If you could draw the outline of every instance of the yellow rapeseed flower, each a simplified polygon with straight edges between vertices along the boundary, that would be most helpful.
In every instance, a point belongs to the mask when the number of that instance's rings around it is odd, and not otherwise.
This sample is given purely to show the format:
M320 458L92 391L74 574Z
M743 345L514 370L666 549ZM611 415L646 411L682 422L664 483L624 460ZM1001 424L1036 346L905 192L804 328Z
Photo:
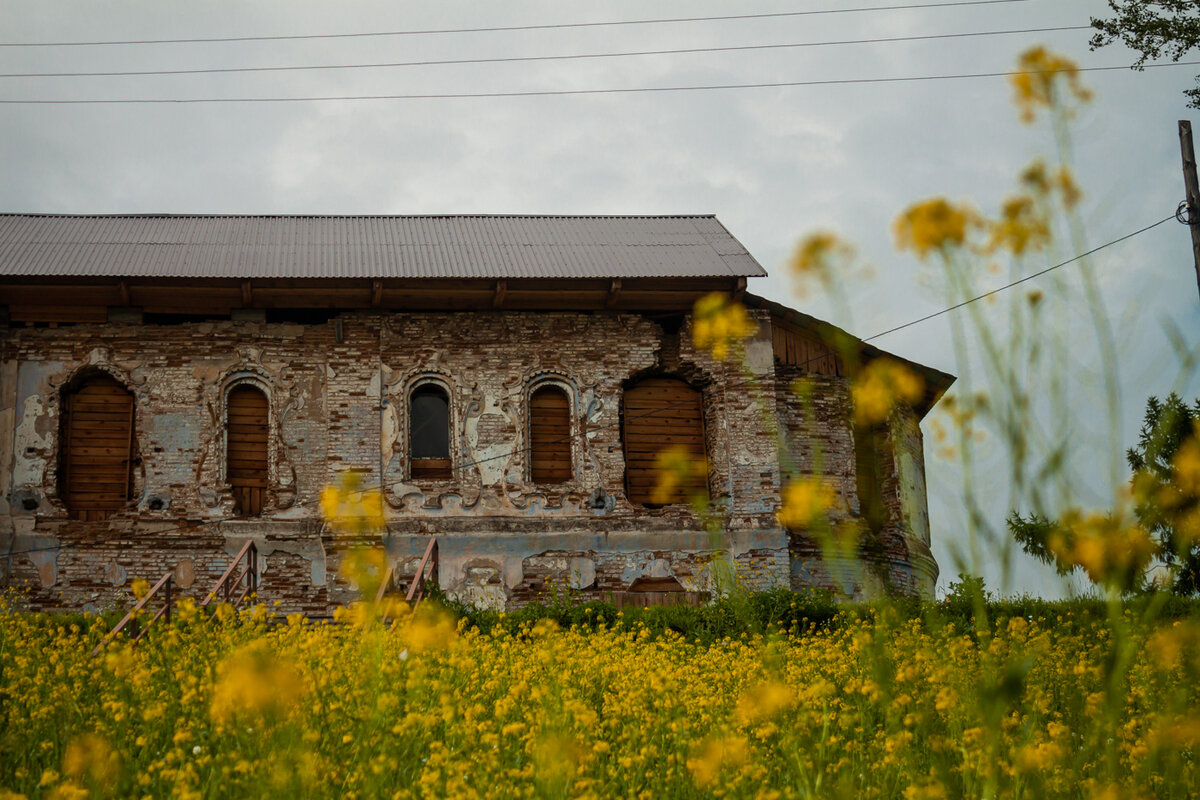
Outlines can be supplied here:
M855 421L861 425L872 425L885 422L896 407L914 405L922 399L925 389L922 378L905 365L893 359L879 358L868 363L855 380L851 388Z
M1015 91L1015 102L1025 123L1034 121L1038 108L1066 107L1067 97L1057 93L1061 91L1056 88L1060 77L1065 79L1068 93L1081 103L1089 102L1093 94L1081 84L1078 66L1066 57L1053 53L1042 46L1035 46L1022 53L1018 61L1018 72L1010 76L1010 81Z
M759 327L750 318L744 306L722 292L713 292L699 299L694 305L692 320L692 338L697 349L708 351L720 362L742 354L744 341L756 333Z
M742 736L711 737L701 747L695 756L687 760L686 764L697 786L704 787L710 785L723 771L735 769L745 764L748 757L747 742Z
M675 445L657 452L655 469L657 482L652 494L651 501L658 505L681 502L690 499L686 493L704 493L696 488L707 486L708 466L706 459L697 455L683 445Z
M834 489L820 478L808 477L794 480L788 484L784 490L782 507L778 513L779 522L786 528L791 529L807 528L820 519L834 504L836 495Z
M258 640L234 652L218 666L210 707L210 715L215 721L225 723L242 716L251 717L260 716L269 718L287 715L307 689L298 668L291 661L274 650L266 640Z
M933 198L912 205L895 220L893 227L898 250L911 249L923 261L930 252L937 251L943 255L964 245L972 228L979 227L981 223L977 213L965 206L955 206L943 198Z
M1150 535L1134 522L1122 519L1117 515L1096 513L1085 515L1073 510L1062 515L1059 530L1051 535L1048 542L1049 549L1061 563L1081 568L1094 583L1125 590L1135 587L1159 549Z
M63 773L77 780L89 781L106 788L116 781L120 767L119 754L113 751L105 739L95 734L86 734L72 740L65 750L63 761Z
M836 277L846 278L854 255L854 249L835 234L827 231L818 231L807 236L798 243L789 261L789 268L798 281L798 286L802 294L807 283L814 280L827 289Z
M1033 198L1027 195L1018 195L1006 201L1003 206L1000 219L989 224L988 251L1004 249L1019 257L1030 251L1040 251L1050 242L1050 230L1048 222L1040 212Z

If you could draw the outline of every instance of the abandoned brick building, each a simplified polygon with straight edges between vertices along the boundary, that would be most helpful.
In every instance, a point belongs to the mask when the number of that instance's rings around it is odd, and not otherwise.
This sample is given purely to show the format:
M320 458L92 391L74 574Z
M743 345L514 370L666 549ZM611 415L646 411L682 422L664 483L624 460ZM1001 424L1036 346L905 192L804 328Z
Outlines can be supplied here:
M862 594L891 589L929 596L938 571L930 552L920 419L950 384L951 376L909 363L925 379L925 399L869 432L852 425L847 365L829 345L837 329L746 292L747 279L766 272L714 217L398 216L73 216L9 214L0 222L0 579L29 587L32 603L43 608L100 608L127 603L129 581L172 573L179 592L201 596L248 539L258 545L261 597L285 610L322 615L355 595L336 567L350 544L323 524L317 498L347 470L384 489L387 530L375 533L403 585L432 536L439 542L438 582L446 592L478 604L512 608L560 581L587 596L669 590L712 591L716 553L751 587L821 586ZM782 529L776 515L789 473L819 471L836 490L836 515L865 518L874 507L871 543L854 558L826 559L806 531ZM744 365L724 364L692 345L693 302L715 290L741 298L758 329L746 345ZM672 443L708 458L707 490L723 524L714 536L686 503L653 503L655 453ZM810 401L802 402L789 387L799 375L812 377ZM882 353L857 341L856 358L871 360Z

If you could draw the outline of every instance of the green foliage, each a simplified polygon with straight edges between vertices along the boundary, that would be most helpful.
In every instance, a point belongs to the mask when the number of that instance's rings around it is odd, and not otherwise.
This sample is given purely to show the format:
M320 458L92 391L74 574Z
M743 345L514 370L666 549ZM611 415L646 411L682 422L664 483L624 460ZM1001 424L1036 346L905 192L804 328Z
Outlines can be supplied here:
M1135 66L1140 69L1149 60L1165 56L1176 61L1193 49L1200 48L1200 5L1193 0L1109 0L1109 5L1115 16L1110 19L1091 18L1091 25L1098 31L1089 42L1093 50L1118 41L1141 54ZM1189 107L1200 108L1200 87L1184 91L1189 100Z
M1195 512L1200 502L1195 496L1178 496L1176 467L1173 462L1185 442L1191 437L1200 418L1200 399L1190 406L1172 392L1164 402L1153 396L1148 399L1137 445L1126 452L1127 463L1134 471L1135 510L1140 523L1157 539L1161 547L1161 558L1169 566L1177 568L1172 589L1178 594L1189 595L1200 593L1200 542L1188 541L1177 528L1177 521Z
M1072 571L1073 565L1067 564L1055 556L1049 545L1050 537L1059 527L1056 521L1035 512L1026 517L1015 511L1005 520L1010 533L1026 553L1044 563L1054 566L1060 575L1065 575Z
M1187 596L1200 593L1200 542L1192 541L1178 529L1179 521L1200 511L1200 499L1180 490L1175 458L1184 444L1192 437L1200 418L1200 399L1190 406L1173 392L1163 402L1154 396L1148 397L1137 444L1126 451L1126 460L1133 473L1131 482L1136 502L1134 510L1139 524L1157 541L1156 557L1172 571L1171 589L1174 593ZM1033 512L1026 516L1014 510L1006 520L1009 532L1026 553L1056 569L1060 575L1066 575L1080 566L1064 559L1050 547L1054 536L1060 536L1064 542L1071 538L1071 531L1059 520ZM1144 576L1135 576L1130 585L1137 591L1145 588Z

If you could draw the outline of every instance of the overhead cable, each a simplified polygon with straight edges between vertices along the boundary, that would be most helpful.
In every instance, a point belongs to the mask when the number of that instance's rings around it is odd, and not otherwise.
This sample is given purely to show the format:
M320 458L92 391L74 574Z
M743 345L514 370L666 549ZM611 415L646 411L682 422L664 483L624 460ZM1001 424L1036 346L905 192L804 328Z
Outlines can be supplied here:
M736 52L892 43L1079 30L1092 30L1090 25L1071 26L922 35L811 42L708 47L551 55L408 61L402 62L208 68L163 70L15 73L0 73L0 78L52 78L153 76L331 70L347 70L534 62L730 52Z
M725 21L858 13L968 6L981 6L1030 1L1028 0L962 0L958 2L927 3L835 9L829 9L733 15L648 19L466 28L402 30L397 31L259 36L207 37L129 40L37 42L0 42L0 47L58 47L175 44L280 41L453 34L502 32L637 25Z
M992 72L915 76L725 84L589 89L407 94L349 95L330 95L283 97L175 98L58 99L0 99L0 105L102 105L143 104L157 105L182 104L328 102L464 99L569 96L733 90L934 81L1052 74L1054 70L1012 70ZM1094 67L1078 67L1077 72L1125 71L1136 67L1125 65ZM1138 65L1136 69L1200 65L1200 61L1179 61L1167 63Z

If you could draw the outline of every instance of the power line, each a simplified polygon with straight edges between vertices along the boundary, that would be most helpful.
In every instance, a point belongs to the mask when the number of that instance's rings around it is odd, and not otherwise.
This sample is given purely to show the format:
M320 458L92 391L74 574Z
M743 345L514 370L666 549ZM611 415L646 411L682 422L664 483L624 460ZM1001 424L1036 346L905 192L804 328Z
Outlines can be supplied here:
M1106 248L1150 230L1175 218L1175 213L1168 217L1080 254L1069 259L979 295L975 296L949 307L884 331L862 340L869 341L888 335L948 313L1036 278L1086 257Z
M828 41L652 50L551 55L434 60L355 64L336 64L158 70L24 73L0 73L0 78L120 77L273 72L290 71L346 70L553 61L728 52L755 51L905 42L1081 30L1092 30L1091 25L1079 25L1013 30L1002 30Z
M277 97L191 98L57 99L0 99L0 105L60 105L181 104L263 103L467 99L653 93L798 87L936 81L1052 74L1051 70L1012 70L994 72L915 76L750 83L597 89L408 94L374 95L345 95ZM1140 65L1137 69L1148 68L1190 66L1199 65L1200 61L1179 61L1167 63ZM1079 67L1078 72L1129 70L1132 66Z
M1173 213L1163 219L1086 251L1054 265L930 314L865 338L861 342L868 342L930 320L1034 279L1153 229L1175 218ZM473 461L458 468L460 472L491 461L510 458L519 453L530 452L532 446L512 450L507 453ZM203 520L173 528L159 529L152 532L158 534L190 530L231 521L227 519L214 520ZM619 422L589 427L581 433L563 437L553 443L568 442L595 432L615 427L623 423ZM4 557L32 553L53 551L63 549L61 545L7 552L0 555ZM359 490L359 494L376 490L382 491L397 485L409 483L408 479L389 482L382 482L376 487ZM649 417L682 405L677 402L631 417L637 419ZM748 380L726 385L726 389L746 388L755 382ZM319 497L295 505L300 507L315 505L321 501ZM805 366L825 355L811 357L793 366Z
M48 42L0 42L0 47L57 47L240 42L279 41L452 34L523 31L633 25L686 23L793 17L966 6L978 6L1020 2L1029 0L963 0L955 2L908 4L901 5L733 15L628 20L447 29L428 29L374 32L354 32L350 33L165 39Z

